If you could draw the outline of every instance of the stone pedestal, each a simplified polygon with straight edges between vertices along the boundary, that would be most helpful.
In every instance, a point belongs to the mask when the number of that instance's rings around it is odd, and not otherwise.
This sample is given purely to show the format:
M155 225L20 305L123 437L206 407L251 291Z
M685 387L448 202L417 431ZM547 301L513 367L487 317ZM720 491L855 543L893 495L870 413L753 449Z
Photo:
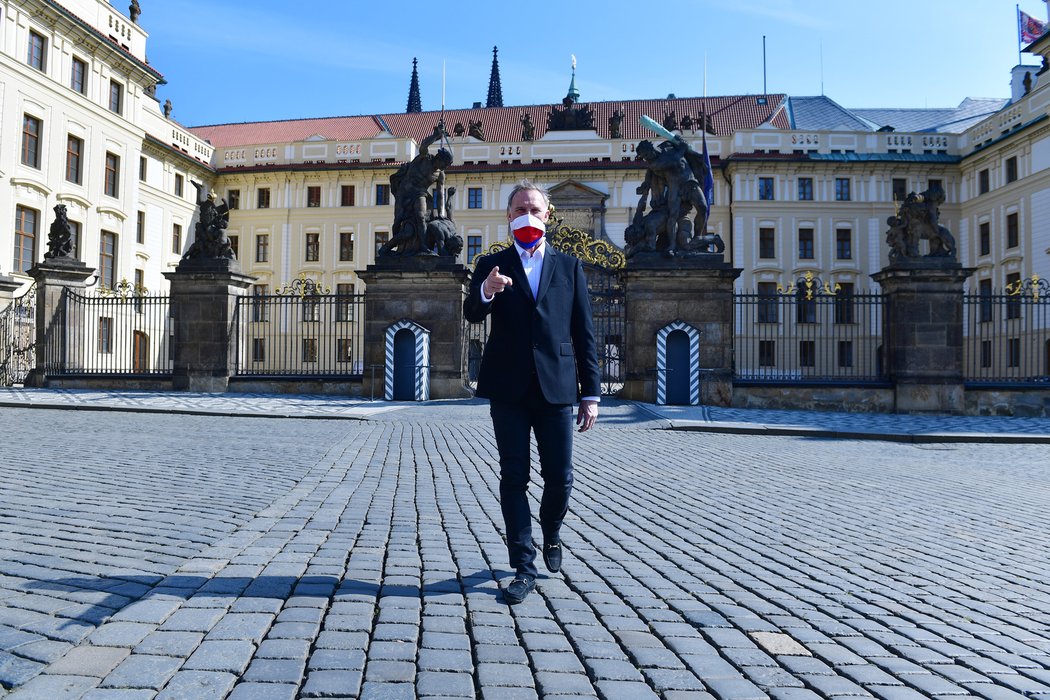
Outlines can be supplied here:
M174 319L174 355L172 389L179 391L226 393L233 365L230 335L234 328L237 299L243 296L256 278L241 273L235 260L183 260L174 272L163 273L170 283L171 306Z
M73 258L48 259L33 266L28 273L36 282L36 342L35 346L36 364L25 379L24 386L38 388L45 387L49 369L66 368L70 360L68 354L71 350L67 341L72 336L62 299L66 288L80 291L87 287L96 270Z
M723 260L723 255L667 258L655 256L636 256L630 260L626 269L625 284L627 362L625 384L621 394L626 399L656 403L658 382L657 333L671 323L679 321L699 331L700 402L707 405L730 406L732 399L732 389L734 342L734 309L733 286L742 271Z
M386 332L393 324L408 319L429 331L429 391L431 399L466 398L472 395L466 384L464 374L464 325L462 307L469 277L469 270L453 258L437 256L410 257L383 259L357 275L365 284L365 326L364 330L365 362L362 396L382 398L385 394Z
M871 277L881 285L886 301L883 319L883 348L887 374L894 386L896 411L900 413L924 412L947 413L962 413L965 407L963 380L963 285L976 268L964 268L958 263L930 263L920 260L891 265Z

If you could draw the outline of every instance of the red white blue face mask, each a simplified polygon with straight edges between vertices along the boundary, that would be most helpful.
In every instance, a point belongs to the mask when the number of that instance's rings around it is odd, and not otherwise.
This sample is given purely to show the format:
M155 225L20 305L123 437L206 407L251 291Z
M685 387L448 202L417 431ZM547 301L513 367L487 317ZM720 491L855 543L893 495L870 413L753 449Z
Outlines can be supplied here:
M523 214L510 222L510 227L516 241L521 247L527 250L531 249L537 245L544 235L545 231L545 224L542 220L535 216L530 214Z

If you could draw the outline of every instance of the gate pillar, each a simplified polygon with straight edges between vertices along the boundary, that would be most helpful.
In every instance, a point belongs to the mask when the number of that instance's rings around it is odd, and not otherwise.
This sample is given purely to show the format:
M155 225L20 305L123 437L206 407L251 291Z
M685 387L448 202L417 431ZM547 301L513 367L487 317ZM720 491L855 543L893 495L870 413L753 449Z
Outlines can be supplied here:
M87 287L96 270L79 261L71 258L49 258L33 266L28 273L36 282L36 341L35 346L36 364L24 381L26 387L45 388L49 368L65 367L67 363L68 341L71 335L63 299L66 288L81 290Z
M621 395L627 399L655 403L661 398L659 393L661 360L658 356L659 332L677 322L696 331L696 376L689 378L690 386L697 384L700 402L709 405L730 406L732 399L734 332L734 309L733 286L742 269L734 268L719 256L679 257L668 259L651 255L640 259L632 258L626 267L625 288L627 355L626 381ZM700 367L704 370L701 382Z

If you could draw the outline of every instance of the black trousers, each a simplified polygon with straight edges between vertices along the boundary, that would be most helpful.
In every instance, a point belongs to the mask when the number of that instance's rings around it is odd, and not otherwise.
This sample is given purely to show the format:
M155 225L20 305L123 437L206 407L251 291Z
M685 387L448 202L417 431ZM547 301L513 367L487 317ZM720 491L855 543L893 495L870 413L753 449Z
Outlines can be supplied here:
M573 483L572 462L572 437L573 429L572 404L550 404L543 397L538 384L534 380L522 402L509 402L491 399L490 409L500 461L500 502L506 528L509 562L517 573L535 576L539 573L535 564L536 550L532 542L532 522L527 490L530 479L530 432L535 432L543 487L539 516L544 542L557 538L567 511Z

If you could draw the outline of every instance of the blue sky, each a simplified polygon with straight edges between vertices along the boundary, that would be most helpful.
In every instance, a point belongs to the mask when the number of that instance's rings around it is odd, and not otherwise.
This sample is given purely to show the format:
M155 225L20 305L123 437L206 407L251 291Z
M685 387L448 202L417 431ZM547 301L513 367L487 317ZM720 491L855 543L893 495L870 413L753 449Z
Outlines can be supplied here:
M766 38L766 84L769 91L801 96L825 94L847 107L950 107L967 97L1008 97L1010 69L1018 62L1015 2L1003 0L884 0L878 4L853 0L679 0L669 3L578 0L470 3L404 2L405 10L394 10L395 3L354 0L251 0L143 0L139 24L150 33L147 58L168 79L157 95L173 102L175 119L189 125L404 111L413 57L418 57L423 109L440 109L444 61L446 106L460 108L485 100L494 44L499 46L504 105L539 104L558 102L568 89L571 55L578 57L576 83L583 101L703 95L706 53L708 95L760 93L763 89L763 34ZM1048 18L1044 0L1022 0L1021 9L1040 19ZM125 13L128 0L112 0L112 4Z

